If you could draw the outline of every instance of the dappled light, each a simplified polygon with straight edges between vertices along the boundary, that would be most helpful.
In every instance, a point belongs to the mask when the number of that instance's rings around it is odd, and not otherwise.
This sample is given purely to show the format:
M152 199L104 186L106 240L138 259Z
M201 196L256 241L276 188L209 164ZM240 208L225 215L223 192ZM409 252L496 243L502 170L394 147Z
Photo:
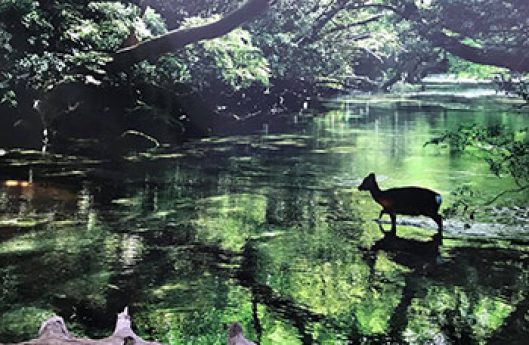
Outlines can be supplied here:
M122 1L78 0L0 0L0 343L27 343L35 345L227 345L524 344L529 333L529 88L529 2L521 0L144 0Z
M389 217L375 223L380 208L357 187L366 173L376 166L378 183L385 188L413 184L434 188L442 193L446 209L456 201L450 195L457 185L481 186L483 201L516 182L510 179L497 180L478 156L449 155L447 148L423 145L430 139L465 122L498 124L515 129L526 126L526 119L479 110L471 112L434 99L440 108L430 111L428 102L389 97L378 100L345 98L329 103L327 112L291 124L287 131L269 134L203 139L176 149L163 148L125 160L119 167L64 161L64 167L37 163L31 170L32 182L17 177L29 173L8 161L3 169L5 178L0 189L0 201L4 207L1 220L2 320L11 320L20 326L1 326L0 337L14 342L32 336L32 325L54 312L64 316L70 328L89 336L101 336L113 324L115 311L129 304L139 335L169 344L216 344L225 342L225 325L237 319L243 326L246 337L267 344L298 344L358 341L373 343L386 340L417 344L436 340L484 343L495 337L517 339L519 333L503 334L527 287L527 237L523 224L528 217L513 222L511 232L475 231L479 226L494 229L506 226L489 213L476 213L474 222L453 214L445 223L445 241L441 247L434 239L436 224L427 218L399 216L396 235L389 232ZM511 195L519 206L527 208L527 195ZM55 175L58 171L79 170L80 174ZM479 108L481 100L463 101ZM505 209L510 203L499 200Z

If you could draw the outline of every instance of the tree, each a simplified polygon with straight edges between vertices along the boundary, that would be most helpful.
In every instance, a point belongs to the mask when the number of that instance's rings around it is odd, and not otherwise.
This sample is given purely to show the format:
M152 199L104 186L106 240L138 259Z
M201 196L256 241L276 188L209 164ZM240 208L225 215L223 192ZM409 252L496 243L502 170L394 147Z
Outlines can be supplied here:
M529 189L529 129L510 130L500 126L481 127L474 125L470 126L462 126L456 130L447 132L425 144L448 145L452 152L472 154L482 158L488 165L491 172L500 178L512 178L517 188L504 191L494 196L480 205L476 204L475 199L476 191L472 190L465 186L454 192L459 197L448 212L455 213L460 211L464 213L470 209L492 205L501 198L512 193L523 193Z
M522 0L442 0L422 1L418 2L414 0L387 1L392 5L378 5L413 23L416 32L434 45L443 49L456 56L475 63L503 67L515 72L525 73L529 72L529 42L526 35L529 25L526 20L529 15L529 3Z
M226 34L250 19L256 16L269 7L269 0L248 0L244 5L228 14L217 21L200 26L182 29L173 30L165 34L150 39L133 46L122 49L117 52L113 55L112 63L108 66L110 71L122 71L136 63L145 60L151 60L159 58L163 54L177 50L189 44L203 40L212 39Z
M196 124L205 119L199 116L210 112L193 109L180 109L178 104L167 104L159 99L178 99L179 88L186 94L179 103L198 105L196 101L189 99L189 87L182 87L182 81L190 85L191 70L209 71L195 62L205 57L204 65L213 61L213 65L222 68L218 56L234 59L239 52L231 49L233 45L210 45L208 49L178 50L186 45L235 32L228 40L238 43L238 49L252 51L253 60L247 54L244 66L234 65L243 75L229 75L226 70L223 87L239 87L253 78L259 83L267 80L266 63L252 45L245 31L233 31L236 27L264 11L270 3L265 0L251 0L222 18L218 17L213 21L192 21L188 18L184 29L167 31L165 23L154 10L118 2L96 1L8 1L0 3L0 74L3 78L0 83L0 107L5 108L3 119L9 127L16 123L31 123L31 135L17 133L16 137L35 137L37 146L42 132L34 120L40 118L34 111L38 110L51 134L64 132L66 138L77 134L115 137L126 131L129 125L150 126L147 116L151 117L158 131L174 132L165 137L178 138L182 131L182 121L178 118L185 114L199 113ZM155 65L144 62L142 66L133 67L135 63L145 60L158 61L159 57L170 52L180 54L164 57L160 64ZM115 114L124 114L130 110L134 112L134 121ZM138 43L122 48L123 43L132 37L136 39ZM71 117L68 124L57 122L69 114L79 114ZM204 124L203 133L207 133L208 124ZM168 79L172 79L171 87L167 89ZM165 130L162 122L170 125ZM237 57L240 63L244 57ZM196 84L205 78L198 78ZM249 71L252 67L256 72Z

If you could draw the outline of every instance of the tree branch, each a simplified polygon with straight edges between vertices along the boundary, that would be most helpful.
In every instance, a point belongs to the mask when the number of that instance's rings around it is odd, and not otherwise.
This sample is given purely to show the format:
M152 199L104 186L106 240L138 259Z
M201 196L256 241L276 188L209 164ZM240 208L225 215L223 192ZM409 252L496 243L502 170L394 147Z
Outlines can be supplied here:
M496 49L478 48L467 45L461 42L455 38L451 37L440 31L436 31L429 34L425 32L424 37L428 39L433 44L444 49L452 54L472 62L485 65L489 65L506 68L516 72L524 73L529 71L529 49Z
M339 12L345 9L347 2L343 0L339 0L331 6L329 10L321 14L311 28L308 35L302 37L297 41L299 46L310 44L316 41L318 35L328 22L332 20Z
M310 30L308 35L300 38L297 41L300 46L313 43L322 37L318 37L320 33L324 28L337 14L343 10L359 10L369 8L388 9L397 13L398 9L388 5L367 3L363 3L356 1L351 2L346 0L339 0L330 6L329 6L327 11L320 15ZM367 24L372 21L379 19L383 15L377 15L366 20L344 26L340 29L334 30L337 31L356 26ZM325 36L327 33L321 35Z
M365 25L369 23L377 20L384 16L382 15L376 15L361 21L355 22L348 24L341 25L337 25L331 29L321 33L319 36L320 39L335 32L349 29L353 27L358 26Z
M522 186L520 188L507 190L503 191L497 195L493 198L482 204L481 206L488 206L492 204L499 199L507 194L518 193L522 192L526 190L529 190L529 185L526 185Z
M146 60L152 61L157 59L163 54L175 51L189 44L208 39L212 39L224 35L233 30L247 21L255 17L267 9L273 1L267 0L248 0L244 5L228 14L219 20L209 24L190 28L173 30L163 35L148 40L127 48L120 50L114 54L112 62L107 66L107 70L111 72L117 72L125 70L129 67L141 61Z
M384 8L392 11L407 20L415 22L419 25L419 34L436 46L441 48L465 60L480 64L501 67L509 69L513 71L522 73L529 72L529 48L523 49L478 48L463 43L455 37L452 37L443 32L444 28L433 29L424 19L420 14L419 8L412 2L408 2L402 11L394 7L375 4L370 4L365 6Z

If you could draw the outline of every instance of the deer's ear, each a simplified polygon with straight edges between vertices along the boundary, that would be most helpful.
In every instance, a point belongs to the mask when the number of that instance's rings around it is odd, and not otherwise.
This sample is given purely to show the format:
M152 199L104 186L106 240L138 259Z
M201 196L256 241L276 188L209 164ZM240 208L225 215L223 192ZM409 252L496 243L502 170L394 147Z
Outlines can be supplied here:
M375 179L375 175L372 171L368 176L370 178Z

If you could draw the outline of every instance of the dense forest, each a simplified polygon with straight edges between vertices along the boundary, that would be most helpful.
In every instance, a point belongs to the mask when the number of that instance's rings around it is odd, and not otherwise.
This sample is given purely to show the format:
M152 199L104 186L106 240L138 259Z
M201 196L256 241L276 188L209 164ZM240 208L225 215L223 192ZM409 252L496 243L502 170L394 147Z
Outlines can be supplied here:
M0 343L15 343L35 339L29 344L99 344L79 337L101 338L116 330L106 343L143 345L147 339L169 345L205 344L247 345L242 335L260 345L436 344L526 344L529 325L529 0L145 0L123 1L60 0L0 0Z
M238 127L257 126L248 119L288 110L299 110L307 100L315 102L318 97L354 90L378 92L390 90L395 83L403 81L415 84L432 73L468 73L484 77L513 74L518 81L529 69L526 17L529 7L525 1L463 0L429 1L394 0L388 1L278 1L252 0L242 5L236 1L5 1L0 6L0 98L2 129L11 128L3 134L2 145L9 147L33 147L53 143L59 152L70 146L72 140L90 138L113 148L136 149L166 142L176 142L186 137L237 132ZM526 84L520 83L509 87L527 99Z

